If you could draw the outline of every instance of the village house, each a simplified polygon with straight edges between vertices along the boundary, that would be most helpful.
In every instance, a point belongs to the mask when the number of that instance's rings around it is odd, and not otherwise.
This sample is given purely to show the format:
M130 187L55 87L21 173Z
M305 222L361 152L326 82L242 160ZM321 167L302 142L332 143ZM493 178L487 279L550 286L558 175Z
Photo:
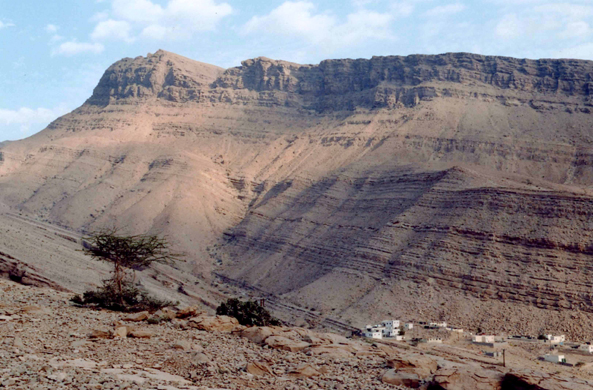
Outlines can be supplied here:
M566 340L565 335L553 336L555 335L548 334L550 335L545 335L547 340L550 341L551 344L563 344Z
M589 353L593 353L593 345L587 344L581 344L578 349L579 351L583 351Z
M556 363L566 363L566 360L564 355L559 355L547 354L544 356L544 360L549 362Z
M384 335L385 328L377 325L367 325L365 332L363 332L363 336L368 338L381 339L383 338L383 333Z
M413 327L414 324L410 322L409 323L405 323L404 325L404 329L406 330L410 330L414 328Z
M387 321L382 321L382 326L386 328L386 333L383 337L392 337L400 334L399 333L400 321L398 320L385 320Z
M429 325L430 328L445 328L447 327L447 323L443 321L444 322L430 322Z
M486 343L491 344L495 343L495 336L493 335L475 335L473 336L472 337L472 342L475 343L480 344L484 344Z
M382 339L384 337L390 338L398 336L400 332L399 328L400 324L400 320L387 320L381 322L383 323L376 325L367 325L363 333L364 338L365 337L378 339Z

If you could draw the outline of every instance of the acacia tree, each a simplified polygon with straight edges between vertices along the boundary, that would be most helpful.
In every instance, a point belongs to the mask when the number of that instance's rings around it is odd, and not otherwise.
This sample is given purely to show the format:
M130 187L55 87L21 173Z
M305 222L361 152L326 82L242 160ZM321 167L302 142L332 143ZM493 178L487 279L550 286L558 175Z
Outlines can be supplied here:
M126 308L125 297L131 295L134 300L139 291L134 287L135 275L135 270L144 268L156 262L170 264L180 259L180 255L171 252L168 241L155 235L139 235L127 236L119 235L116 229L102 230L83 238L83 252L95 259L108 262L113 264L112 277L104 282L103 293L111 293L118 302L122 309ZM97 294L87 292L84 299L76 298L83 303L100 303L101 298L97 298Z

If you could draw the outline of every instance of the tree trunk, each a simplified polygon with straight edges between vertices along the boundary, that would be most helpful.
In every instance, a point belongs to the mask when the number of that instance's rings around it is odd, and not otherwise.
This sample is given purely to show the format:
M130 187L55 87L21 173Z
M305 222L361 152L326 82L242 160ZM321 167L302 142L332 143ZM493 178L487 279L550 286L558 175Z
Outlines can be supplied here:
M116 283L117 291L122 309L124 306L123 288L122 284L123 278L124 276L122 267L117 263L115 263L114 276L115 281Z

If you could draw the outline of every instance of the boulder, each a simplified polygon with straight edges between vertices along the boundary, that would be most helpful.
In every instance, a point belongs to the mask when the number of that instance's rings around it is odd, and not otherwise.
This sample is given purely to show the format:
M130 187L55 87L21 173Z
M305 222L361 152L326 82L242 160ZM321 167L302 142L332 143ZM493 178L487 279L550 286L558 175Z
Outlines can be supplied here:
M288 373L289 376L297 378L311 378L311 377L320 375L320 372L314 368L314 367L309 364L303 364L294 369L290 370Z
M265 344L271 348L288 351L295 352L301 351L310 346L310 344L302 341L297 341L281 336L271 336L265 339Z
M321 345L317 346L312 346L308 348L305 352L309 355L318 356L332 357L337 358L351 358L355 352L350 346L340 345Z
M194 364L201 364L210 363L211 359L205 354L201 352L192 352L190 355L190 361Z
M151 338L153 335L152 331L135 329L127 336L134 338Z
M504 376L501 372L471 367L459 367L455 368L447 368L439 369L435 374L433 379L435 383L445 390L501 390L502 382Z
M171 347L174 349L182 350L187 351L192 349L192 343L187 340L181 340L172 344Z
M265 339L270 336L275 335L273 329L269 327L252 327L244 329L240 332L240 336L246 338L252 342L260 345L264 343Z
M331 333L321 333L317 336L328 343L335 344L341 344L346 345L351 344L351 340L350 340L343 336Z
M137 322L144 321L148 319L150 315L148 311L142 311L144 312L140 312L131 314L124 318L125 321Z
M126 338L128 334L128 331L126 327L125 326L121 326L114 329L114 337L119 338Z
M260 362L251 362L253 363L248 363L246 366L245 371L255 376L259 376L270 375L275 376L271 369L266 363Z
M15 336L13 340L13 345L15 348L24 349L24 344L21 338L17 336Z
M238 320L236 318L227 316L212 316L200 315L202 316L195 317L189 320L188 325L191 327L212 332L230 332L239 326Z
M405 372L399 372L394 369L386 370L381 379L383 383L385 383L399 386L403 386L411 388L419 388L421 384L421 381L418 375L416 374Z
M89 338L94 339L103 339L110 338L112 337L112 333L110 331L106 331L94 329L88 336Z
M200 314L204 314L204 312L200 310L199 310L197 306L190 306L176 312L176 317L181 319L199 316Z
M387 362L387 366L401 372L416 374L421 378L427 378L436 372L438 366L437 361L429 357L421 355L401 355L396 357L390 358Z
M328 339L323 339L315 335L311 334L307 335L303 335L302 340L309 343L313 345L317 345L328 344L330 343Z

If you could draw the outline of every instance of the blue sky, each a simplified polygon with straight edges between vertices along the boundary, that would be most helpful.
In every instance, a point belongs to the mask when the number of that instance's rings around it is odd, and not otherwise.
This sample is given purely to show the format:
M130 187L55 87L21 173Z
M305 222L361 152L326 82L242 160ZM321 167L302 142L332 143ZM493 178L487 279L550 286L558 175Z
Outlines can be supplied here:
M229 0L68 0L50 1L28 0L0 0L0 140L23 138L43 129L49 122L81 105L91 94L104 70L118 59L151 53L161 48L201 61L225 67L237 66L245 59L261 56L303 63L316 63L327 58L369 58L374 55L404 55L416 53L431 54L460 51L527 58L570 58L593 59L593 0L357 0L291 1Z

